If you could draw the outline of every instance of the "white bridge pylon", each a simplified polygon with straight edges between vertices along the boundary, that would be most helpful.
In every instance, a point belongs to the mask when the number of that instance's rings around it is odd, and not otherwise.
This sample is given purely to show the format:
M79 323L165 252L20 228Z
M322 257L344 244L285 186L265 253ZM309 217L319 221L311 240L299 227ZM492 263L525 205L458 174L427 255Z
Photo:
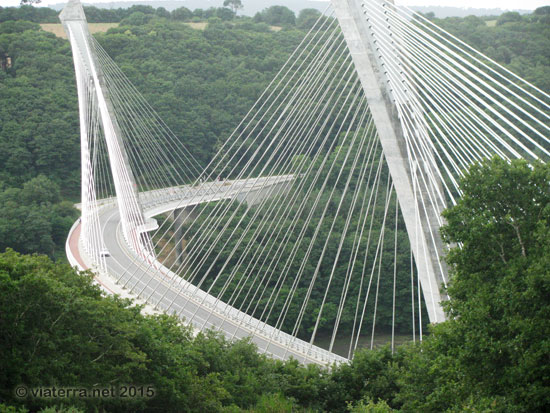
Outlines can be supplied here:
M61 13L60 17L72 47L79 100L80 126L81 130L82 206L82 227L83 234L89 234L93 225L91 209L95 207L95 183L91 171L92 161L89 148L91 143L89 137L94 131L89 130L89 121L86 117L94 110L98 111L106 144L121 220L123 234L130 247L136 252L145 255L152 254L150 241L145 230L145 221L137 195L137 186L129 164L121 130L117 122L105 84L101 67L97 62L96 52L92 43L85 16L80 2L76 0L70 0ZM90 252L95 248L89 247Z
M423 163L414 162L411 147L406 145L404 134L405 129L400 122L398 106L400 110L407 109L407 103L395 101L394 95L388 86L389 82L372 39L372 33L365 18L361 0L331 0L337 18L339 22L368 102L389 169L406 226L415 260L430 322L435 323L444 321L446 317L441 304L446 298L441 288L447 279L447 272L443 262L443 246L439 234L439 227L437 219L446 205L443 201L438 207L430 203L422 204L417 192L429 194L430 179L419 179L412 174L421 176L429 174ZM412 132L414 139L424 125L418 123ZM393 58L398 60L397 49ZM400 75L401 81L406 82L404 76Z
M461 195L459 182L468 166L494 156L546 162L550 157L550 96L408 9L380 0L331 0L330 13L322 15L206 168L202 167L171 132L89 32L81 2L70 0L60 16L72 47L79 103L82 172L82 217L70 233L66 251L72 264L95 270L108 291L139 297L156 309L179 316L198 329L220 329L229 339L251 337L261 351L280 359L294 358L307 363L331 364L351 358L367 328L373 346L381 280L393 284L391 324L393 349L397 311L412 315L412 338L422 337L422 297L430 323L445 321L442 304L448 279L439 229L444 223L440 213ZM397 304L398 257L408 257L410 252L410 283L406 286L411 308ZM350 340L346 358L334 353L338 333ZM331 335L327 350L316 345L319 331ZM398 244L400 222L404 222L408 239ZM382 256L393 258L392 270L382 264ZM170 213L160 227L153 218Z

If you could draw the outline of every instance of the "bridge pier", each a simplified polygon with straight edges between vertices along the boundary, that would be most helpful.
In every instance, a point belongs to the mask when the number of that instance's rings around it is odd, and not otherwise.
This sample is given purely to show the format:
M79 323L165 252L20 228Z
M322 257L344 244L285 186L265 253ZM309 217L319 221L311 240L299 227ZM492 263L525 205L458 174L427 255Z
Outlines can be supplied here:
M169 219L173 221L175 230L174 238L175 242L176 263L181 264L184 260L185 256L183 252L185 246L184 231L184 224L197 218L197 205L192 205L173 210L169 215Z

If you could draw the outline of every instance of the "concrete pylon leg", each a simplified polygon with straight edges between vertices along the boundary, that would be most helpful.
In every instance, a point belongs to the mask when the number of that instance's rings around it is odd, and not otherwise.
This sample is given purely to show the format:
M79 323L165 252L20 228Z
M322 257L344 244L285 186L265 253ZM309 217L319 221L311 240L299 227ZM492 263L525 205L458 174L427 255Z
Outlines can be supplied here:
M384 87L387 83L374 52L359 0L331 0L335 12L352 57L372 114L397 195L415 259L430 322L435 323L445 321L445 314L440 303L447 298L440 290L446 271L440 260L443 255L443 245L439 237L439 227L437 223L438 212L428 203L419 202L420 195L427 193L428 189L421 186L422 179L414 179L413 174L421 178L426 173L423 165L416 165L414 172L411 169L397 108L390 98L390 92Z
M103 72L98 60L93 42L82 6L79 0L70 0L59 16L71 45L77 73L77 79L84 77L88 79L94 98L97 102L98 112L105 138L121 220L123 234L130 247L139 253L152 254L150 242L143 240L145 221L138 196L136 182L128 158L123 140L123 136L107 89ZM78 99L84 99L82 93ZM88 149L83 147L83 151Z

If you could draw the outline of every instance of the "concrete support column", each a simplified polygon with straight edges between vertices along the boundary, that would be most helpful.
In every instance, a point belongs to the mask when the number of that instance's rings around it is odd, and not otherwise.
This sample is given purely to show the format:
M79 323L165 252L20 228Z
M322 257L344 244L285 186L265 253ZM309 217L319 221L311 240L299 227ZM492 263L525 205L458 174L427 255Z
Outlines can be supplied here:
M184 233L184 224L197 218L197 210L196 205L186 207L177 209L176 209L170 214L170 218L174 221L174 228L176 228L176 232L174 237L175 241L175 248L176 256L179 257L177 260L178 265L182 263L185 257L182 253L185 245L185 240L183 239Z
M439 213L427 202L425 207L420 201L420 194L427 195L428 188L422 187L421 183L414 187L413 182L420 182L412 176L421 177L426 174L424 165L414 165L415 171L411 171L409 164L409 154L404 139L396 105L392 101L390 91L386 88L387 80L379 65L359 0L331 0L334 9L354 63L373 117L397 195L415 259L430 322L435 323L446 320L440 303L446 298L440 290L445 270L438 258L443 256L442 244L439 238L439 226L436 218ZM435 246L432 237L432 233L436 235Z

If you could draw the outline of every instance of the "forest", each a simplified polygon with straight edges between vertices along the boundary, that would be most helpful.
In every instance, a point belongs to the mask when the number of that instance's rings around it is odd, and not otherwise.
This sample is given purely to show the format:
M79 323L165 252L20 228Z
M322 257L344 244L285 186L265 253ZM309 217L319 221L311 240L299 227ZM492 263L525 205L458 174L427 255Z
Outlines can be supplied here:
M78 202L80 171L77 100L71 54L68 42L42 30L38 23L56 23L56 12L25 6L18 8L0 8L0 252L0 316L1 371L0 410L13 411L204 411L481 411L523 412L544 411L550 404L548 377L550 366L550 325L549 196L550 169L542 164L531 168L520 161L509 165L496 159L472 168L461 184L465 195L456 207L447 210L443 236L450 245L462 244L446 257L454 275L446 308L451 320L432 327L422 343L402 345L393 355L389 348L358 352L352 362L329 369L274 361L256 353L253 345L245 341L230 343L212 332L195 336L169 316L145 317L129 301L103 296L88 275L80 276L64 263L65 236L78 214L71 204ZM96 36L98 41L201 163L206 164L299 42L318 12L306 9L297 16L286 8L273 7L251 18L236 16L230 9L188 10L165 10L138 6L110 11L87 7L89 22L116 22L120 25ZM543 7L526 16L511 12L492 18L473 17L432 20L543 90L550 90L550 7ZM68 399L62 401L39 398L17 399L13 390L22 383L29 388L48 385L93 387L129 383L153 386L154 398ZM507 248L505 261L488 248L488 239L502 241ZM519 240L508 223L510 219L520 223L528 240ZM494 212L486 222L471 215L481 208ZM203 31L182 23L205 22ZM495 194L495 181L508 188Z

